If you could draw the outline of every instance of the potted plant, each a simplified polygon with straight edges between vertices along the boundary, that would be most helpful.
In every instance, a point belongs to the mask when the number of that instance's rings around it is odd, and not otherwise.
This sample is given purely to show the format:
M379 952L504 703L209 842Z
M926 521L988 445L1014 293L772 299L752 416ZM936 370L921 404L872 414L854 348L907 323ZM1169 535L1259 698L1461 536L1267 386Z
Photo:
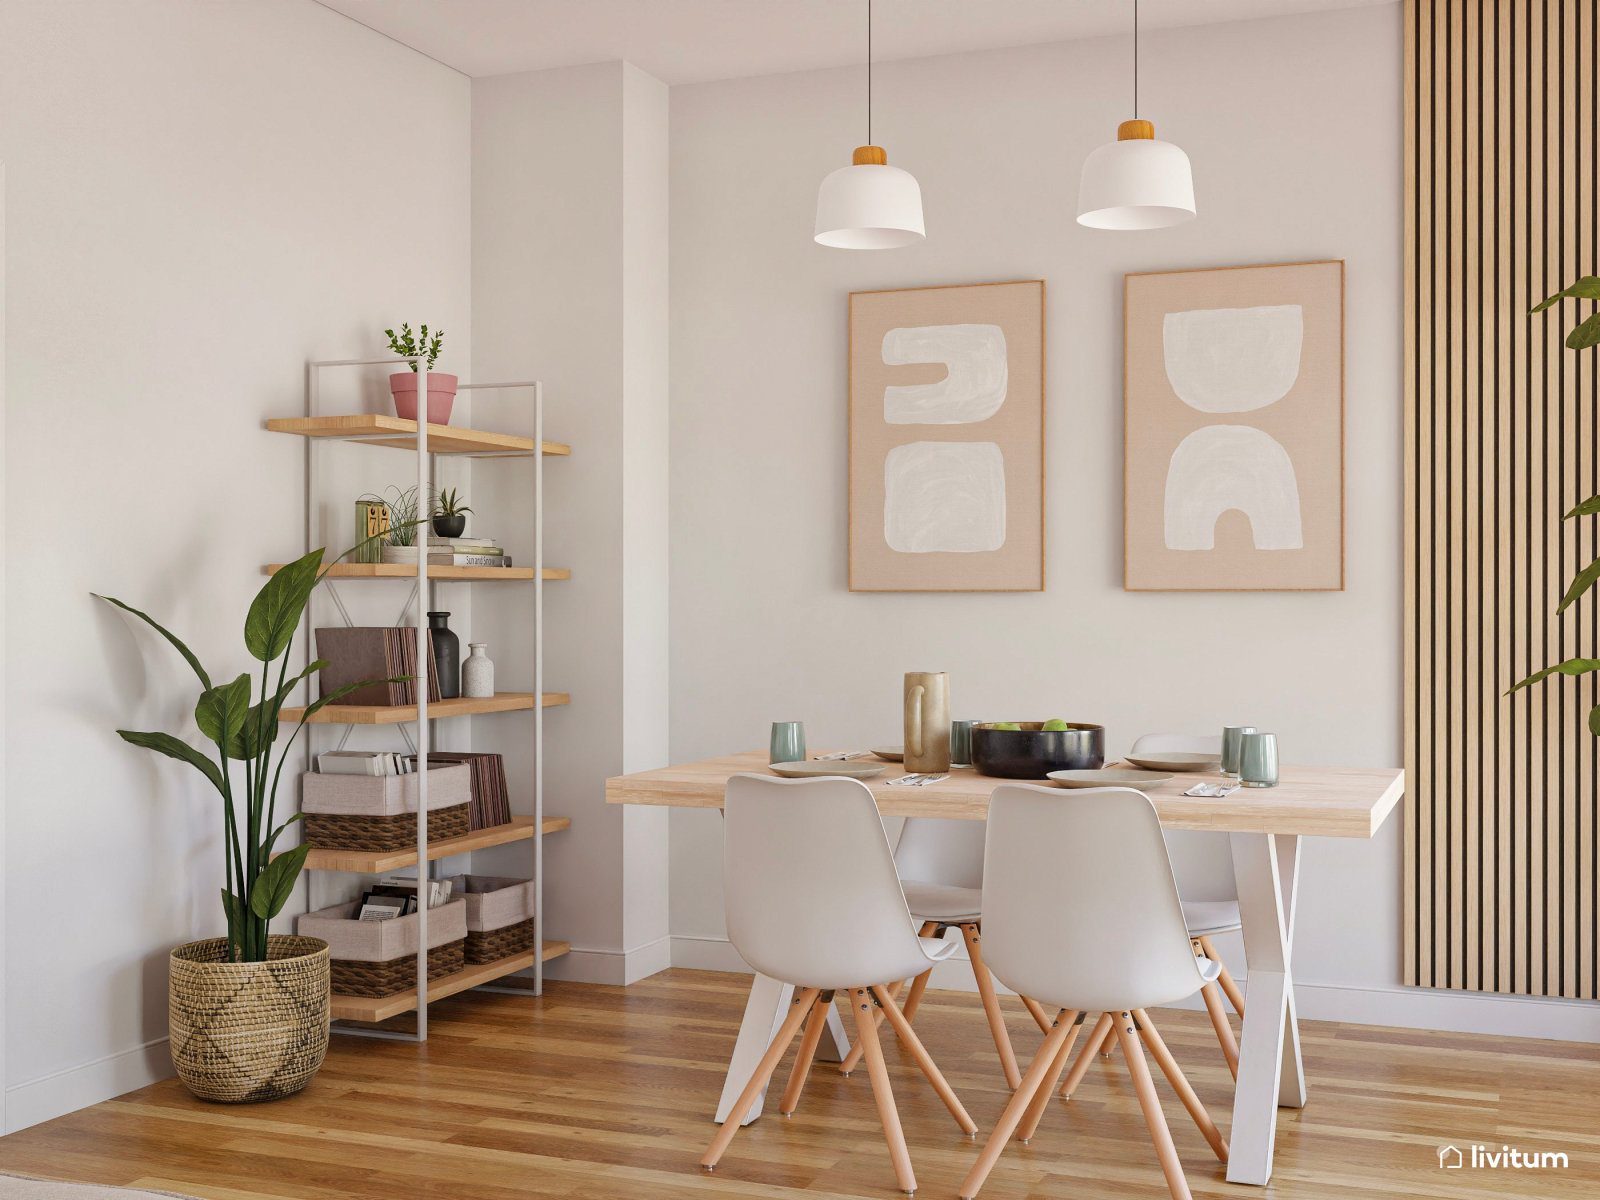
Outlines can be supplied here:
M433 372L432 368L439 355L442 344L442 329L430 335L427 324L420 325L418 335L413 335L409 324L403 324L399 335L392 329L385 329L390 348L396 355L404 357L425 356L429 370L427 376L427 421L431 424L448 425L458 384L458 376ZM408 371L391 374L389 381L396 414L403 419L416 420L418 409L418 367L413 361Z
M457 489L447 489L437 495L432 511L432 526L434 535L445 538L458 538L464 534L467 514L473 511L470 507L461 503Z
M414 485L403 490L394 485L386 489L387 500L372 494L362 497L363 501L387 504L391 523L382 552L382 561L386 563L415 565L417 561L417 530L423 522L419 514L418 488Z
M322 940L268 932L269 923L286 904L311 847L303 844L274 857L273 845L298 815L276 824L275 801L284 763L299 732L316 711L363 684L343 685L309 704L273 761L281 707L296 685L328 664L321 659L289 678L288 652L313 590L325 574L321 548L276 572L255 597L244 622L245 649L262 665L258 698L253 705L251 673L217 684L182 640L144 613L115 598L99 597L148 623L179 651L197 675L201 690L194 712L201 733L215 745L214 756L168 733L117 730L123 740L185 762L197 769L221 796L224 833L225 886L220 894L227 935L189 943L172 950L169 995L170 1050L177 1073L196 1096L227 1103L276 1099L302 1090L322 1063L330 1030L329 947Z

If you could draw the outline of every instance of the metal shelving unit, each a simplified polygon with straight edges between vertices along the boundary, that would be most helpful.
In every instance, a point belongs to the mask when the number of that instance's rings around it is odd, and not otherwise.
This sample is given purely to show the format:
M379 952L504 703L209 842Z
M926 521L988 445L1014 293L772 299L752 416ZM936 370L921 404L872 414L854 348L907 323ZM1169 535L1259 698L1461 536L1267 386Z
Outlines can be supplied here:
M417 640L417 663L425 663L428 644L426 611L436 607L434 592L438 582L525 582L533 588L534 682L530 693L499 693L491 700L444 701L431 705L419 678L416 705L390 709L329 705L314 716L314 723L345 725L340 747L355 724L395 724L419 760L417 850L379 856L315 850L306 863L307 871L330 870L379 873L416 864L419 881L435 877L434 861L447 855L526 840L531 847L537 901L535 919L537 953L531 950L491 964L476 965L432 982L433 999L492 984L495 979L532 967L535 995L543 991L543 962L568 952L568 944L544 939L543 835L570 826L568 818L545 816L543 785L543 709L568 702L567 694L543 692L544 581L569 578L567 570L543 568L543 458L570 454L570 446L543 441L542 385L536 381L460 384L457 389L529 389L532 394L533 438L529 438L370 414L324 416L320 411L321 371L332 368L410 365L426 380L427 366L424 356L309 362L305 416L268 420L268 430L305 437L304 532L305 552L313 550L320 446L327 441L357 442L415 453L420 512L430 494L436 457L530 458L534 465L534 568L447 569L427 566L426 525L419 528L417 569L375 564L343 564L322 582L344 623L354 625L334 585L334 579L413 578L398 626L410 611ZM515 818L511 824L428 846L427 767L433 720L460 714L530 711L534 722L533 814ZM418 910L419 940L416 988L382 1000L333 995L334 1020L380 1021L410 1010L417 1013L415 1033L334 1026L335 1032L420 1041L427 1039L428 971L428 907L423 903ZM426 383L418 391L419 417L426 415ZM299 709L285 709L285 720L299 720ZM306 663L312 661L311 638L307 636ZM304 684L306 704L311 701L310 679ZM406 731L406 722L415 722L415 739ZM313 755L308 730L307 768Z

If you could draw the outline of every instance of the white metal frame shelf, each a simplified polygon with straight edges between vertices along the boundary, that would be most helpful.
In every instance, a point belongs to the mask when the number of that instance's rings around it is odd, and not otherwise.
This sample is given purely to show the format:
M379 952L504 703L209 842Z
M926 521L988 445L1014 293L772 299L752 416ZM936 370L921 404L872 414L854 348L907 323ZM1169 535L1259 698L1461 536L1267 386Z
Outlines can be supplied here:
M528 457L534 462L534 604L534 696L543 695L543 485L544 457L542 383L530 380L499 383L459 384L458 390L527 388L533 391L533 453L523 451L447 453L452 457L479 458ZM424 355L368 359L321 360L308 362L306 419L317 419L320 415L321 370L334 367L409 366L421 376L415 436L419 514L431 490L435 453L430 451L425 380L429 369ZM534 723L533 833L531 839L536 898L533 995L542 993L544 974L543 828L544 824L543 753L543 704L531 707ZM402 725L396 726L419 759L417 868L419 901L423 895L420 884L438 873L427 847L428 752L432 741L426 686L418 686L415 742ZM428 972L428 906L419 903L415 1033L333 1026L334 1032L420 1042L427 1040ZM304 541L307 554L314 548L315 500L318 494L318 453L321 442L392 442L396 434L334 434L305 436ZM415 601L416 662L425 664L428 645L427 611L435 607L434 591L439 581L428 577L425 524L419 532L417 574L396 625L402 624ZM353 624L329 577L322 582L345 624ZM313 754L309 730L305 751L308 770ZM309 630L305 650L306 664L313 660ZM311 680L305 682L306 704L311 701ZM352 727L346 725L339 744L343 745ZM511 990L479 986L480 990Z

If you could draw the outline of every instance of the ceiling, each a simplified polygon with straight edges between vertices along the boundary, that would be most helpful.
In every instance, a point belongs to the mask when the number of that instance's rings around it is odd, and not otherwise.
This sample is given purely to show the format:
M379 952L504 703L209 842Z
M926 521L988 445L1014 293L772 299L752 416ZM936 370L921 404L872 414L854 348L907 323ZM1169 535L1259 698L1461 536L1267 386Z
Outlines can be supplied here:
M485 76L623 59L670 85L860 64L864 57L866 0L319 0L328 7L470 76ZM1133 0L875 0L873 59L902 59L1109 35L1130 29ZM1141 0L1140 28L1167 28L1392 2L1388 0Z

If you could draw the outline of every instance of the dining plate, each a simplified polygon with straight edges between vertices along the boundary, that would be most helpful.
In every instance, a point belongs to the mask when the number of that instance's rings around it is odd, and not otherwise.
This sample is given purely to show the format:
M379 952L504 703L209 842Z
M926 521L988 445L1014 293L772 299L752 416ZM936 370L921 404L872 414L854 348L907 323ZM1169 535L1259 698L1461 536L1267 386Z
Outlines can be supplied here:
M770 764L770 770L777 775L788 778L802 778L832 776L842 776L858 779L867 779L882 773L886 768L884 764L861 761L802 761Z
M1151 770L1177 772L1214 772L1220 770L1220 755L1209 755L1190 752L1150 752L1137 755L1129 754L1124 756L1127 762Z
M1119 786L1145 790L1172 779L1172 774L1152 771L1112 768L1095 770L1070 770L1049 772L1046 777L1059 787L1075 789Z
M870 752L875 756L886 761L899 762L903 761L903 746L884 746L872 748Z

